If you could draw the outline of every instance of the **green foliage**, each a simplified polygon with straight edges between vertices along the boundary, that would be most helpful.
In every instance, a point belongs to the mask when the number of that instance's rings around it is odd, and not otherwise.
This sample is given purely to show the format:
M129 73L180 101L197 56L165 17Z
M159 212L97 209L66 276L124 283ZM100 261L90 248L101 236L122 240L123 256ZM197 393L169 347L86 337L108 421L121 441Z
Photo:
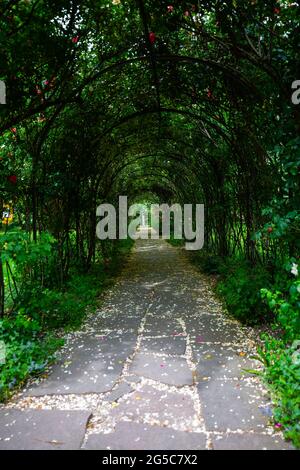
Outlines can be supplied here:
M74 270L73 274L65 285L63 290L54 290L43 288L35 281L25 283L15 305L15 312L0 320L0 340L5 342L6 350L6 362L0 366L0 401L7 399L15 388L23 384L29 376L35 376L41 374L47 365L54 357L54 352L63 344L63 340L55 338L55 332L49 334L50 330L61 328L68 330L78 328L82 322L88 309L96 307L100 293L113 282L113 278L117 273L134 243L130 240L123 240L116 244L115 249L111 254L110 263L106 268L102 261L93 266L89 272L79 272ZM37 258L40 262L40 254L45 252L36 248ZM24 248L21 242L20 253ZM18 265L23 269L24 264ZM18 260L22 259L19 253ZM7 246L6 255L9 250Z
M222 266L224 263L224 259L217 255L205 252L206 251L202 251L196 255L195 260L195 261L200 267L203 272L210 275L216 275L220 274L222 270Z
M119 240L117 243L115 248L116 252L115 258L119 261L119 268L120 266L124 260L124 256L125 258L130 252L134 245L134 241L130 238L126 238L128 239Z
M43 329L68 328L66 329L79 327L85 315L88 306L94 307L100 294L106 286L110 285L114 276L115 276L122 265L125 256L131 249L133 242L128 240L122 240L117 243L111 251L109 260L100 260L98 264L93 265L88 272L76 269L61 290L55 289L45 289L35 282L27 285L23 289L18 299L17 307L20 311L24 312L41 325Z
M292 440L295 445L300 448L300 340L295 340L288 348L284 341L264 335L264 347L259 350L259 358L264 366L264 379L271 389L273 393L273 400L275 404L273 420L275 428L284 431L285 437Z
M31 235L24 231L16 229L12 229L0 235L0 257L3 264L11 268L7 273L8 280L10 281L13 291L14 301L21 290L33 288L33 283L37 282L42 286L51 276L54 258L53 253L56 241L53 236L46 232L41 233L36 243L33 239Z
M264 336L264 347L260 349L260 357L265 367L265 372L264 377L274 393L275 401L276 405L274 418L278 426L282 427L287 438L292 439L296 446L300 448L300 328L300 280L290 277L287 281L279 283L272 289L261 289L261 296L274 315L274 328L280 329L282 333L282 339ZM298 266L293 260L286 264L286 269L294 276L298 277Z
M263 378L272 391L275 405L273 418L275 428L283 430L286 438L291 439L296 446L300 448L300 311L300 280L291 278L291 270L293 275L297 275L298 269L294 259L285 265L287 271L276 268L275 285L271 283L271 277L264 267L252 267L246 262L225 260L219 271L221 275L221 280L217 288L218 292L222 295L230 312L239 319L248 323L254 323L268 320L272 324L277 336L279 331L281 338L265 335L263 337L263 346L258 350L259 358L264 366ZM262 288L262 286L269 286L269 288Z
M74 292L64 292L47 289L41 289L37 286L36 288L26 289L19 298L20 307L19 311L29 312L30 317L39 321L42 326L46 328L55 328L73 326L79 326L85 313L85 308L87 304L83 299ZM93 291L88 291L93 301Z
M297 280L291 283L287 292L283 292L279 290L274 291L266 289L261 289L261 295L263 299L265 299L272 312L274 312L276 321L284 331L284 338L288 341L292 341L300 337L300 280Z
M261 299L260 292L261 286L269 285L270 281L269 274L263 267L257 266L252 266L244 260L231 260L227 259L220 270L221 274L221 279L217 287L217 291L221 294L230 313L243 322L250 324L254 324L260 322L264 322L269 319L268 310Z
M181 239L177 239L173 237L175 236L171 234L170 239L168 241L171 245L177 247L181 247L185 244L185 240Z
M15 231L9 231L0 237L0 248L1 258L3 262L13 260L18 264L18 271L21 276L25 276L32 267L46 260L52 251L55 240L53 236L45 232L41 233L39 238L38 243L34 242L29 234L23 231L17 230Z
M55 350L63 344L63 341L48 334L43 334L40 325L37 321L31 319L23 313L20 312L0 320L0 339L4 342L6 350L6 357L4 363L0 364L0 401L7 399L15 388L23 384L29 376L35 376L41 374L46 366L53 360Z
M264 364L263 379L272 391L274 406L273 420L275 429L283 430L285 437L293 442L295 446L300 447L300 289L300 282L298 278L298 267L294 258L285 264L285 269L276 268L276 274L272 283L272 277L263 266L253 266L242 260L233 260L226 259L222 261L215 257L206 255L199 255L201 268L210 274L221 274L217 289L224 299L229 312L241 321L252 324L269 321L274 331L272 335L262 334L263 345L258 350L258 359ZM269 286L269 288L262 288L262 286Z

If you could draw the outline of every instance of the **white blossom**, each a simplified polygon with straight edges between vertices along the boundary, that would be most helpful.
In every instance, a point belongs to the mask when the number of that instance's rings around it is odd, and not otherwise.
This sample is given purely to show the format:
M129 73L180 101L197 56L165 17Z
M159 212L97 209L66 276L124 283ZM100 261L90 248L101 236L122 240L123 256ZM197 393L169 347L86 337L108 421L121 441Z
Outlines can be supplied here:
M299 273L298 272L298 265L295 263L293 263L292 266L291 273L295 276L297 277Z

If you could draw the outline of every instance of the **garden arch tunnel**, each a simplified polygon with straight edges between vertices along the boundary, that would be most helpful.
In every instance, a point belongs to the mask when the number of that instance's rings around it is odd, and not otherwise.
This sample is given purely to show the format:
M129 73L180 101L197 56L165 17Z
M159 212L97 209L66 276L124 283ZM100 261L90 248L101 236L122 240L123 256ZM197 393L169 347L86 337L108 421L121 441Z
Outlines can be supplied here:
M14 126L24 125L22 135L16 135L28 153L32 166L29 182L31 199L25 198L32 212L32 226L35 238L39 227L53 226L48 215L55 206L62 229L54 228L55 236L65 239L70 228L86 226L85 235L91 238L96 204L100 201L116 197L118 193L126 191L133 195L148 188L161 196L167 194L162 190L168 186L168 198L185 202L204 202L210 209L207 228L210 240L222 255L228 255L232 241L241 234L247 257L253 258L255 251L251 236L264 201L269 200L274 184L269 170L277 165L269 159L264 143L272 141L272 135L258 133L270 119L270 102L280 111L281 102L290 95L289 85L281 78L279 70L270 63L270 53L273 41L272 35L265 40L269 44L256 46L254 37L266 32L266 27L255 20L256 30L250 35L248 25L253 26L253 5L236 5L232 2L200 2L184 6L174 1L170 10L164 2L142 0L119 2L108 5L103 2L66 2L55 2L41 15L40 10L27 6L20 12L27 24L35 24L33 40L40 44L38 54L32 55L29 37L16 52L16 60L20 62L22 80L16 81L15 73L10 72L6 87L17 91L14 100L9 99L5 115L0 124L0 130L4 131ZM274 14L268 10L268 5L257 2L257 17L264 15L274 22ZM9 34L3 50L9 50L15 36ZM30 91L31 84L37 82L35 96ZM49 20L49 29L45 32L45 14ZM86 217L93 219L90 223L86 223Z

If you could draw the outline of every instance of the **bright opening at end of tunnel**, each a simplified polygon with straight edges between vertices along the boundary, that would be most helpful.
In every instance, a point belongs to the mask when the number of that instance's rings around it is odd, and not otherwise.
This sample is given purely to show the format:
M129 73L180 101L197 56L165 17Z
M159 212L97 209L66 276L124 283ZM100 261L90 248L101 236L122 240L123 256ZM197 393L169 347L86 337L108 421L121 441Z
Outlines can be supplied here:
M156 239L171 240L171 232L176 240L186 240L185 245L186 250L195 251L203 248L204 242L204 204L177 204L137 203L133 204L128 207L128 200L127 196L119 196L119 203L117 208L112 204L105 203L98 206L96 215L101 218L96 227L96 231L97 237L101 240L114 240L131 238L132 240L145 239Z

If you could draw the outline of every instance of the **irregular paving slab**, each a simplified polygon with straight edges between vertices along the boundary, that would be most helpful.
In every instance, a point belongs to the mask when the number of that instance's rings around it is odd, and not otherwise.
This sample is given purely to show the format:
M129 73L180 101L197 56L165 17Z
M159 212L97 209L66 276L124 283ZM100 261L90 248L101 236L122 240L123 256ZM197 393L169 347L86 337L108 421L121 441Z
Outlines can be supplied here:
M186 348L186 342L185 338L180 336L175 336L179 333L174 333L174 336L162 337L156 338L148 338L146 337L142 339L141 343L140 348L143 353L147 352L148 353L162 353L174 355L184 355Z
M0 450L74 450L79 449L84 438L87 423L91 412L83 411L33 410L20 411L11 409L9 410L0 410Z
M203 433L191 433L169 429L161 427L128 422L120 422L113 433L107 434L93 434L89 436L84 447L85 449L94 450L161 450L204 450L206 445L206 435Z
M133 392L133 388L131 387L129 383L123 382L119 384L118 385L114 390L107 394L103 397L103 400L113 402L117 401L125 395L129 394L129 393Z
M193 381L192 371L189 368L185 359L181 357L170 357L166 356L162 357L148 354L137 354L133 361L129 370L131 373L158 381L163 383L177 386L192 385Z
M283 441L281 436L273 436L265 434L250 433L246 433L240 434L228 434L221 436L213 437L213 449L218 450L293 450L293 447L287 442Z
M166 336L183 333L182 329L177 319L168 315L167 316L165 312L163 316L148 315L145 326L144 333L145 336L156 336L160 335L162 336Z
M205 384L203 383L198 385L199 394L202 405L202 411L205 421L207 430L211 431L244 430L260 430L268 425L268 418L263 414L259 408L263 401L258 390L252 386L243 386L240 381L230 380L226 381L220 380L212 380Z
M64 353L60 362L53 367L48 378L39 384L30 388L26 393L27 396L37 396L55 394L88 393L100 393L108 391L112 388L122 372L126 358L133 352L136 341L136 337L133 333L113 334L106 336L101 334L94 338L89 337L78 340L74 346Z
M247 374L246 370L253 369L258 369L258 363L250 359L247 352L236 347L232 346L212 345L200 344L192 348L195 356L197 367L197 375L199 381L205 380L209 377L220 378L218 379L227 378L240 378Z
M95 326L97 329L97 324L98 322L99 326L98 331L107 331L116 332L120 330L124 332L131 330L137 330L141 322L142 316L136 316L132 315L125 318L117 315L115 316L111 312L111 316L107 318L107 317L102 319L95 322Z
M195 404L192 397L183 392L173 391L169 390L168 387L161 387L157 388L150 385L140 385L136 391L126 398L119 401L118 407L114 407L111 415L117 418L126 418L132 421L142 421L152 425L169 426L182 431L197 431L203 429L203 420L199 417L195 408Z
M192 343L196 344L207 343L236 343L244 338L244 333L241 327L235 323L227 321L220 316L214 316L201 314L198 318L196 322L186 318L187 327L191 337Z

